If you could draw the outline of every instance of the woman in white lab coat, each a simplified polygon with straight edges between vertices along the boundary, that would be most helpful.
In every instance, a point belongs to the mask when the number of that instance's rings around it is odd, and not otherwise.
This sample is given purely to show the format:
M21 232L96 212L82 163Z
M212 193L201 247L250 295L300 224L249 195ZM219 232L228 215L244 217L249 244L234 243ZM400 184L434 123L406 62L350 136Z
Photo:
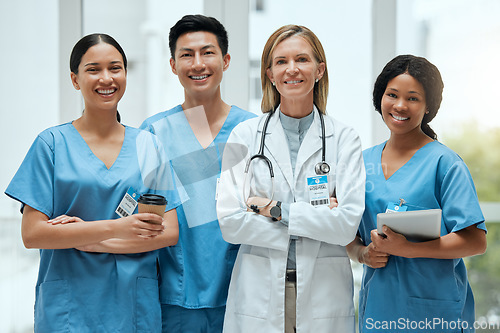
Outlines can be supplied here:
M305 26L287 25L274 32L266 43L262 56L261 73L263 93L262 109L264 116L240 123L232 132L225 148L217 202L217 210L222 233L226 241L241 245L232 274L223 332L322 332L354 332L353 284L351 266L344 247L354 239L364 208L364 193L365 175L359 137L352 129L325 115L328 89L328 75L324 51L317 37ZM274 172L274 192L270 174L267 158ZM326 173L316 173L315 169L318 163ZM251 158L247 174L244 169Z

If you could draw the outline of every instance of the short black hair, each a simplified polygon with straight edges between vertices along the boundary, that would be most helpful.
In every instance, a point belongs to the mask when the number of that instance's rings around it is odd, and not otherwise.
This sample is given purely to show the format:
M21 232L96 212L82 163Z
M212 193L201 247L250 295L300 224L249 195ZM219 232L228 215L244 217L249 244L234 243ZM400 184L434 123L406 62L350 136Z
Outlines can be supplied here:
M179 20L170 30L169 37L169 45L171 57L175 59L176 42L180 36L186 33L191 32L204 31L213 33L216 37L223 56L227 55L228 49L228 37L227 32L223 25L215 18L198 14L196 15L186 15Z
M377 78L374 85L373 96L373 103L375 110L381 114L381 104L382 98L387 87L388 82L397 76L406 73L410 75L420 83L424 88L426 103L428 114L426 113L422 121L421 127L424 133L433 139L437 139L436 133L432 130L428 124L436 115L440 106L442 99L442 94L444 86L441 75L437 67L424 58L412 55L399 55L386 64L382 71Z
M124 51L117 41L112 37L106 34L100 33L93 33L95 34L90 34L83 37L77 42L73 48L70 58L70 69L74 74L78 74L78 68L81 62L83 56L91 47L100 43L104 43L109 44L116 48L122 56L125 70L127 70L127 59Z

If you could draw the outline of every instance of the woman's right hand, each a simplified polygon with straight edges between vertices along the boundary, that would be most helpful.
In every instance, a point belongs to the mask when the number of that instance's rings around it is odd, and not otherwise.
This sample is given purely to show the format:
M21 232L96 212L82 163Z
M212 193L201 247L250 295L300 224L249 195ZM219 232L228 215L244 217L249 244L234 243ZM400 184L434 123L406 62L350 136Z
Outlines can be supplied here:
M123 239L135 239L139 238L144 239L149 239L157 236L164 232L163 217L158 215L149 213L141 213L118 219L113 221L114 225L115 237ZM147 221L153 221L159 224L145 222Z
M372 268L382 268L386 266L389 256L389 254L382 252L377 251L373 243L371 243L363 249L360 254L359 261L364 264Z
M368 266L375 269L378 268L382 268L386 266L390 254L378 251L376 247L373 242L365 246L363 242L358 235L352 242L346 246L347 253L352 260ZM378 234L374 236L372 233L372 237L382 237L378 235ZM371 232L377 232L376 229Z
M364 264L372 268L381 268L386 266L389 256L387 253L378 251L376 247L373 242L364 247L359 253L359 261ZM383 237L378 234L377 229L373 229L371 232L372 241L375 236L376 237Z

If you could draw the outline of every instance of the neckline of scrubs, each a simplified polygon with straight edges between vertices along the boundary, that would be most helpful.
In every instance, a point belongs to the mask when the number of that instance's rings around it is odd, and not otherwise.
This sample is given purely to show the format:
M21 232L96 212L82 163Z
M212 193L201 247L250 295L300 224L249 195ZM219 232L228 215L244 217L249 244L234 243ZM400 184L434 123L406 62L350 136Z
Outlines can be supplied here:
M128 136L129 127L124 125L125 129L124 139L118 155L113 163L109 169L102 160L96 156L85 140L74 126L72 122L70 124L71 131L72 130L77 138L77 143L81 148L81 149L85 150L87 154L90 158L89 163L92 163L94 167L98 170L103 170L107 172L111 172L118 168L119 168L120 162L123 158L124 152L129 135Z
M379 164L378 169L379 167L379 173L383 178L386 182L389 181L394 178L397 177L397 174L401 173L400 170L404 169L410 166L416 158L416 156L420 155L423 150L424 150L430 145L436 142L437 142L437 139L426 144L417 150L410 159L393 173L389 178L385 178L385 175L383 171L383 166L382 159L381 161L383 151L387 143L387 140L383 145L382 144L378 155Z
M182 105L180 105L181 111L185 121L185 127L186 125L188 129L189 127L189 132L194 138L198 146L203 150L205 150L215 144L216 140L223 131L224 128L228 122L228 120L231 116L233 114L232 109L233 111L233 105L231 105L230 110L224 122L216 136L213 139L207 146L208 147L203 147L191 127L182 107Z

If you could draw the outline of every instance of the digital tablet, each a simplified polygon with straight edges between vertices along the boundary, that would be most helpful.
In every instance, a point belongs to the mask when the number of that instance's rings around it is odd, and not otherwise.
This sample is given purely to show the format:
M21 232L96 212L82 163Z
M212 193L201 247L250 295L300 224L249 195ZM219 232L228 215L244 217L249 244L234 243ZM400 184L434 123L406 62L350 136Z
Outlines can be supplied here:
M381 213L377 214L377 232L381 235L383 235L382 228L384 224L392 230L405 236L408 240L415 241L423 241L435 239L440 237L442 212L441 209L431 209L427 210L408 211L393 213Z

